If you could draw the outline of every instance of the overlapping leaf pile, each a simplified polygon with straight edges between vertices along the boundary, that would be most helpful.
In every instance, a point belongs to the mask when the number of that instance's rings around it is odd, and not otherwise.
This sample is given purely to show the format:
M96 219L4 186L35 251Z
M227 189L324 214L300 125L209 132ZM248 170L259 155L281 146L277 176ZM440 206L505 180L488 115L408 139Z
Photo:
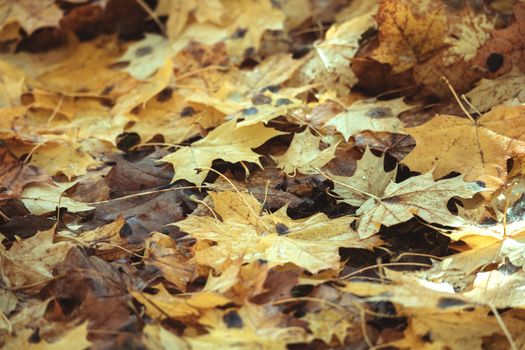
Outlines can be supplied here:
M525 1L306 0L100 0L96 1L8 0L0 4L0 347L7 349L255 349L309 349L387 347L415 349L519 349L525 347L525 216L524 211L525 141Z

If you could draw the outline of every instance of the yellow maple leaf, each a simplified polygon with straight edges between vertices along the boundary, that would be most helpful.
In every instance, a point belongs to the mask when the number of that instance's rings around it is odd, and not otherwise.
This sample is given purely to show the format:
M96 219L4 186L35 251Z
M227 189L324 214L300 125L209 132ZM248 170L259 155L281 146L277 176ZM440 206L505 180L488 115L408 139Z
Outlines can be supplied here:
M152 236L146 240L146 247L144 253L146 265L155 267L159 269L166 280L174 284L180 291L186 291L186 286L194 276L196 268L193 262L183 254L183 250L178 246L176 242L168 236L158 233L152 233Z
M62 17L63 13L55 2L54 0L9 0L0 2L0 29L14 21L17 21L20 25L26 31L28 35L32 34L36 29L43 27L58 27L59 21Z
M0 276L5 284L10 287L20 287L28 285L38 285L51 279L52 277L52 269L64 260L68 252L74 245L69 242L61 242L53 243L54 238L55 227L48 230L39 232L33 236L24 240L17 240L10 249L6 251L0 250L0 261L2 268Z
M330 219L324 214L320 213L301 220L292 220L287 216L285 207L273 214L261 213L262 205L250 194L226 191L209 193L213 201L213 209L221 218L191 215L186 219L174 224L201 242L210 241L217 243L211 246L203 245L194 252L197 263L222 271L226 261L240 259L245 262L251 262L260 259L267 260L270 267L292 263L313 273L326 269L339 269L339 247L371 248L381 243L380 239L359 240L357 234L349 227L355 219L351 217L342 217Z
M313 174L317 173L317 169L322 167L335 157L335 153L338 143L336 143L329 147L323 150L319 149L321 138L313 135L307 130L301 133L296 133L287 151L283 155L271 157L279 164L277 166L283 170L287 174L293 176L298 171L304 174Z
M404 124L396 117L401 113L413 107L403 103L403 97L398 99L387 101L378 101L377 99L359 100L353 103L343 112L335 116L328 121L324 126L334 126L344 137L347 142L351 136L366 130L381 132L399 133Z
M525 112L525 107L518 106L514 107L498 106L475 121L465 118L443 115L437 116L421 126L404 129L416 140L416 147L402 162L408 166L414 171L425 172L432 170L435 178L443 177L453 171L465 174L465 180L470 181L476 180L483 181L486 188L495 189L505 181L507 173L506 166L507 160L517 155L525 153L525 126L523 119Z
M256 163L260 166L260 155L252 151L252 148L256 148L271 138L283 134L283 133L271 128L267 128L261 123L254 125L238 128L236 128L236 124L233 120L221 125L212 131L204 138L196 142L189 146L182 147L175 152L163 157L161 161L170 163L174 166L175 172L172 182L181 179L185 179L196 184L200 185L204 180L209 171L208 169L202 169L211 167L213 160L220 159L231 162L237 162L244 161Z
M454 196L469 198L484 189L475 182L465 182L462 177L434 181L431 173L415 176L398 183L393 182L394 172L383 172L383 157L374 157L368 149L363 159L358 162L358 169L352 177L340 176L331 176L336 185L333 191L340 195L342 200L359 207L356 213L360 215L358 231L360 237L367 238L379 231L381 225L389 226L409 220L414 216L418 216L427 221L452 226L458 226L464 222L461 218L451 213L447 207L448 200Z
M445 45L444 40L447 29L447 22L443 3L431 1L395 0L380 0L379 10L376 18L378 23L379 37L379 46L373 52L372 57L380 62L390 64L393 68L393 72L397 73L407 70L417 63L423 56Z
M282 314L278 312L271 306L257 305L246 302L240 310L216 310L209 312L202 317L199 322L209 327L209 333L202 335L191 337L184 337L194 349L245 349L247 350L252 349L271 350L278 349L283 350L287 349L287 344L292 343L301 343L306 342L309 338L304 329L299 327L291 327L281 324L283 320Z

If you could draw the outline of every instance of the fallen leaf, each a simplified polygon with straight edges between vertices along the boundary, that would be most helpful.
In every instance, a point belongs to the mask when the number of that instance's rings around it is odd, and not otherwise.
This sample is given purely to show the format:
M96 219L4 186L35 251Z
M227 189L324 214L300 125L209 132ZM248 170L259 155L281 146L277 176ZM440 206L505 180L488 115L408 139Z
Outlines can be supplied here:
M286 207L272 214L261 213L262 207L251 195L227 191L210 193L213 203L213 209L222 219L215 217L191 215L186 219L175 224L200 242L212 241L217 244L209 246L205 245L195 251L195 260L200 264L212 267L220 272L227 260L243 259L244 263L262 259L267 261L270 267L282 265L290 262L315 274L324 269L337 269L339 265L338 247L370 248L382 242L378 240L367 240L359 241L356 233L349 227L355 219L351 217L342 217L330 220L326 215L320 213L302 220L292 220L286 214Z
M447 207L448 200L454 196L469 198L485 189L474 182L465 182L463 177L434 181L431 173L415 176L398 183L392 181L395 175L393 171L386 173L383 169L383 157L374 157L370 151L365 151L366 157L359 161L356 173L351 177L338 176L332 175L335 185L334 191L346 202L359 208L356 213L360 215L358 233L361 238L367 238L379 231L381 225L389 226L409 220L415 215L427 221L455 227L463 222L461 218L451 213Z
M4 348L7 350L14 349L49 350L53 349L62 350L83 350L93 345L91 342L87 340L88 330L88 323L84 321L84 323L70 330L59 339L53 342L47 342L43 340L37 343L31 342L31 336L34 331L29 329L23 331L15 337L11 337Z
M307 130L303 132L295 134L289 147L285 154L271 157L277 162L277 166L281 169L288 175L294 176L298 172L305 174L313 174L318 173L316 169L321 168L333 158L335 157L335 153L338 143L332 145L322 150L318 149L322 138L313 135Z
M28 186L21 192L20 198L29 211L33 214L38 215L44 214L55 211L58 208L65 208L72 212L81 212L91 210L95 208L87 204L76 201L62 194L63 192L75 184L73 183L58 183L48 184L42 183Z
M403 124L396 116L412 107L404 103L402 98L393 100L387 101L379 101L375 99L364 100L360 100L353 103L343 112L337 115L328 121L324 126L333 126L343 135L346 141L352 136L366 130L377 132L385 132L398 133L402 130Z
M115 62L118 63L127 63L126 67L123 70L128 73L136 79L141 80L146 80L155 73L156 70L162 67L169 58L170 51L168 42L163 36L152 34L146 34L145 38L139 41L134 43L128 47L126 52Z
M190 146L181 147L179 150L162 158L161 161L171 163L175 170L175 174L171 182L181 179L185 179L198 185L201 185L209 171L207 168L211 167L213 160L220 159L234 163L243 161L252 162L261 166L259 159L260 155L251 150L261 145L269 139L276 136L284 134L271 128L265 128L262 123L241 128L237 128L234 120L221 125L212 131L203 139L195 142Z
M3 3L0 7L0 29L13 21L17 21L28 34L32 34L37 29L43 27L58 27L59 21L62 17L62 12L55 2L52 0L41 1L29 0L10 0Z
M159 269L166 280L172 283L180 290L185 292L187 284L195 277L197 267L190 259L192 255L168 236L154 232L150 238L146 240L144 255L146 265L155 267Z
M0 201L10 198L15 198L19 196L26 185L34 183L42 183L50 181L49 177L40 169L20 161L6 148L2 147L0 150L0 174Z
M12 287L41 287L42 284L52 279L53 276L52 269L64 260L68 252L74 245L68 242L60 242L54 243L55 227L45 231L41 231L28 239L16 241L10 249L1 253L1 264L3 268L2 275L3 282L8 286Z
M475 87L465 95L477 111L487 111L501 104L511 103L515 104L525 102L525 93L520 88L525 82L525 76L517 70L514 70L493 80L487 79L483 79L478 82Z
M416 140L416 147L402 162L409 166L411 170L420 172L433 171L434 178L440 178L454 171L463 173L467 181L479 180L484 182L486 188L495 189L505 181L507 173L506 164L508 159L525 152L525 132L521 123L525 108L500 106L483 115L475 121L464 118L443 115L435 117L423 125L405 130Z
M308 339L305 330L299 327L287 327L280 324L281 318L279 313L273 312L272 308L259 306L247 303L238 311L226 311L219 314L211 314L200 319L200 323L205 323L210 329L208 334L192 337L184 338L191 344L192 348L205 349L226 348L247 349L251 349L255 348L267 350L274 349L287 349L287 344L292 343L302 343ZM231 324L227 323L232 318Z

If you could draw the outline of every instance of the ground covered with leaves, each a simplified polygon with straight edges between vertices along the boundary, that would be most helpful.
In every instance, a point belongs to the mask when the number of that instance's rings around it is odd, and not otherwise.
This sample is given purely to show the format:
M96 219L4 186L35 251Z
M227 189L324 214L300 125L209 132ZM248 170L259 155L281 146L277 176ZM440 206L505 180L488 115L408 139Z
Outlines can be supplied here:
M509 0L324 0L4 0L0 4L0 346L5 349L382 349L525 349L525 89L525 2Z

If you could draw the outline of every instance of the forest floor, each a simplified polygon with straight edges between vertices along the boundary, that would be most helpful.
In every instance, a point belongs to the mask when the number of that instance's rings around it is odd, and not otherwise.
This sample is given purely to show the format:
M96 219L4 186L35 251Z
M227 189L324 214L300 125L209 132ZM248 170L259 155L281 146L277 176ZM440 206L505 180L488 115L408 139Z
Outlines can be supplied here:
M10 0L0 5L0 331L1 349L383 349L525 349L525 89L525 2L509 0L462 1L370 0L92 0Z

